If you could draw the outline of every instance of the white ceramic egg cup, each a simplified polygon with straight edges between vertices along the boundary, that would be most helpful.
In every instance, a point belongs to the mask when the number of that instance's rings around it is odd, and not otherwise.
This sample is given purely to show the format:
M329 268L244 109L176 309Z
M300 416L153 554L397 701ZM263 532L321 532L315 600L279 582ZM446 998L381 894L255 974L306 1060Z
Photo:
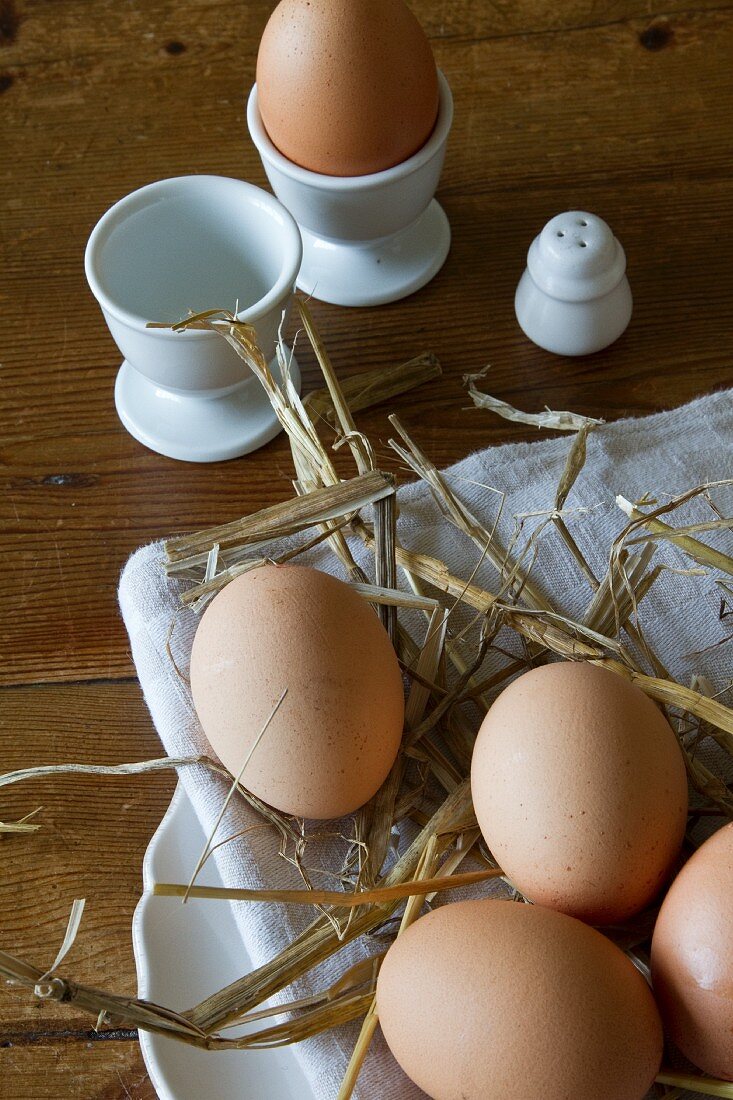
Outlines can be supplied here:
M553 353L569 356L588 355L601 350L617 340L628 326L632 313L632 297L626 274L626 257L623 249L606 222L596 215L583 211L568 211L551 219L532 243L528 252L527 265L516 290L515 310L518 321L525 334L537 345Z
M250 93L247 109L248 130L259 152L273 192L298 221L303 241L303 261L297 283L299 289L321 300L343 306L374 306L401 299L426 285L441 268L450 250L450 224L440 204L433 198L440 176L453 115L453 100L447 80L439 70L439 112L433 132L423 147L409 159L385 171L354 177L337 177L311 172L296 165L281 154L268 137L259 112L256 83Z
M237 179L200 175L161 180L133 192L112 206L96 225L86 246L85 263L86 277L124 360L117 376L114 402L123 425L140 443L170 458L205 463L237 457L264 445L281 430L263 387L223 337L208 331L147 328L148 321L175 323L192 312L213 308L236 310L238 318L254 324L262 351L279 377L275 349L278 332L289 306L302 255L301 238L295 221L276 199L261 189ZM300 388L298 364L291 358L291 380Z

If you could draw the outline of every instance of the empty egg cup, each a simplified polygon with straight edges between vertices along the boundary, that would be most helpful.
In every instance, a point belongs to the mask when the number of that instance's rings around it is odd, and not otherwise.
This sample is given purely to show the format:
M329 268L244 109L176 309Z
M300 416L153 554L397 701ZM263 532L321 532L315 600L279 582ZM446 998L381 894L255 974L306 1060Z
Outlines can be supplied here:
M270 141L259 112L256 83L251 90L247 108L248 127L275 195L296 218L303 240L303 261L297 283L299 289L321 300L344 306L373 306L399 300L426 285L442 267L450 247L450 226L444 211L433 197L440 177L453 115L453 99L446 77L439 71L439 110L435 126L426 143L412 157L385 171L355 177L336 177L309 171L288 160Z
M164 456L198 463L235 458L264 445L280 431L280 425L259 381L224 338L212 332L147 327L149 321L175 323L190 313L212 308L228 309L255 326L259 344L276 377L280 377L274 352L278 333L289 306L303 251L297 223L275 198L261 189L237 179L201 175L165 179L136 190L109 208L92 231L85 253L86 277L124 360L116 377L115 404L123 425L140 442ZM300 387L298 365L291 356L291 380Z

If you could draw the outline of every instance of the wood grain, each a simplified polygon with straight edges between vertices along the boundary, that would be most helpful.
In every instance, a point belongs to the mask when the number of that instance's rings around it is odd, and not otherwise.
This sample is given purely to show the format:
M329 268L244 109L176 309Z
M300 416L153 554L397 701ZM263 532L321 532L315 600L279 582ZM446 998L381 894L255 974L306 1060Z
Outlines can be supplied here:
M146 846L168 804L176 782L173 772L124 777L63 776L19 784L0 791L0 820L14 821L40 806L41 831L28 835L5 835L0 841L0 925L3 949L41 967L50 965L61 943L73 898L87 898L83 921L68 964L77 980L128 994L135 990L130 928L132 913L142 891L141 866ZM2 747L3 772L34 765L72 762L112 764L161 756L161 747L136 681L124 683L34 686L4 689L0 694L0 743ZM25 1031L38 1032L88 1029L95 1021L64 1006L36 1001L22 990L3 990L0 1000L0 1043L5 1032Z
M157 1095L147 1075L138 1043L133 1039L96 1041L87 1033L69 1036L61 1032L56 1039L50 1035L45 1041L19 1044L12 1040L12 1045L4 1048L0 1039L0 1095L8 1100L57 1100L68 1097L77 1100L155 1100Z
M344 376L434 350L444 367L442 380L390 404L438 466L492 443L531 437L531 432L469 407L460 376L490 363L490 392L532 411L548 405L610 418L669 407L733 382L730 351L733 322L733 3L711 0L647 2L413 0L456 97L456 117L439 194L453 226L453 250L442 273L418 295L381 309L347 310L315 302L312 309L338 371ZM123 432L111 400L118 355L83 278L83 248L92 225L114 200L152 179L194 172L228 173L264 185L264 173L246 132L243 100L253 78L258 38L275 1L149 0L143 5L99 0L0 0L0 464L4 492L0 497L0 744L4 768L69 759L114 762L157 753L157 743L136 683L115 596L118 574L131 550L154 538L229 520L289 496L292 471L283 439L244 459L207 466L178 464L147 451ZM3 946L42 961L56 952L71 898L85 893L91 901L71 962L80 978L127 990L135 988L128 922L140 888L140 858L173 789L171 777L55 783L1 793L0 820L44 804L42 834L0 841L0 918ZM573 206L592 210L609 219L626 248L635 307L632 325L616 346L587 360L551 357L528 343L513 319L513 294L530 240L549 216ZM92 1043L85 1034L89 1022L5 990L0 995L0 1098L154 1096L131 1037ZM388 409L373 409L356 418L378 445L384 466L404 476L386 450ZM312 355L300 349L306 389L320 385Z

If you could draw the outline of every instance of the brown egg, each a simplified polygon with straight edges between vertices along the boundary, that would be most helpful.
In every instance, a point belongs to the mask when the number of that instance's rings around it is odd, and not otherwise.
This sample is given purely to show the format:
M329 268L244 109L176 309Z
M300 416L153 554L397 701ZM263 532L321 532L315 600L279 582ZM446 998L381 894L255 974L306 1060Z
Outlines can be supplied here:
M642 1100L658 1072L662 1053L662 1025L648 985L627 957L600 932L566 915L543 908L505 900L475 900L447 904L422 917L395 940L384 959L378 979L377 1002L379 1017L388 1046L403 1069L433 1100L505 1100L527 1098L549 1100Z
M733 1081L733 826L729 823L706 841L690 859L672 883L660 910L652 941L652 975L655 993L665 1024L673 1040L688 1058L709 1075Z
M382 171L410 157L425 143L435 124L438 108L437 71L431 47L417 19L402 0L281 0L266 26L259 49L256 75L260 116L271 140L285 157L310 171L337 176L354 176Z
M530 899L596 924L622 921L652 902L672 870L685 832L688 798L683 756L671 727L655 704L620 674L586 663L559 662L539 667L519 677L501 693L485 717L475 745L470 779L477 819L489 847L513 884Z
M237 775L282 692L287 688L287 696L252 755L241 780L258 797L283 812L316 819L337 818L362 806L378 789L390 770L400 745L404 716L403 682L397 659L387 634L371 606L348 585L327 574L301 566L270 566L255 569L231 581L208 606L196 631L191 658L191 687L198 718L215 753L233 775Z

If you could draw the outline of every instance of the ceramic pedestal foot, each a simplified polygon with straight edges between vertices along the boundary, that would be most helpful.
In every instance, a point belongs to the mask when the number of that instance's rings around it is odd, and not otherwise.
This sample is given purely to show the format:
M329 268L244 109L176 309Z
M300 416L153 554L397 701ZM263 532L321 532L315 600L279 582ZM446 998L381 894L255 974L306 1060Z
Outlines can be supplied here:
M192 462L213 462L239 457L263 446L280 432L281 426L259 381L254 376L232 392L221 397L210 398L179 394L155 385L124 361L118 373L115 388L115 402L118 414L127 431L147 447L167 457ZM300 391L300 372L294 356L291 360L291 379ZM271 365L275 378L280 376L274 361Z
M301 226L303 242L303 260L297 282L298 289L320 300L343 306L376 306L400 299L416 291L428 283L442 267L449 252L451 236L449 222L437 200L433 200L416 221L395 235L368 242L335 241L319 237Z

